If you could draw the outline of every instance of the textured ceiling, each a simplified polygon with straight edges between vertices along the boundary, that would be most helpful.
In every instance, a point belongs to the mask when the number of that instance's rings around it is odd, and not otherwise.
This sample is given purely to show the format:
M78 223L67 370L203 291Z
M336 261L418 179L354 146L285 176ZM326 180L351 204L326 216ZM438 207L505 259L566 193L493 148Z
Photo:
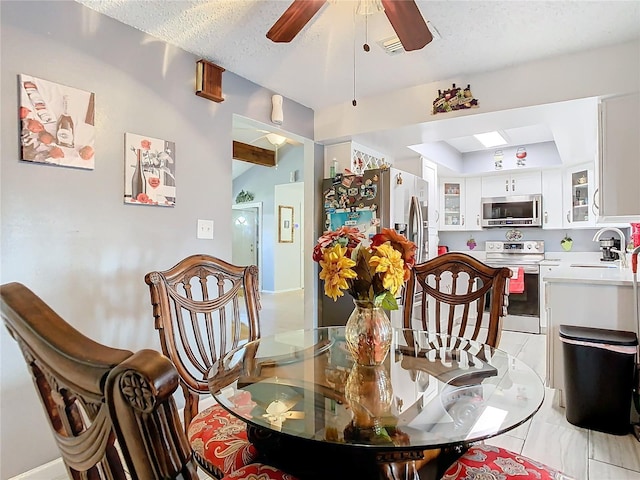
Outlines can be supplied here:
M230 71L316 110L334 104L351 101L354 96L354 34L355 30L356 97L360 98L467 74L493 70L532 60L619 43L640 37L640 0L618 1L416 1L423 15L435 26L441 36L421 50L391 56L382 51L375 41L393 36L394 31L383 13L370 16L368 22L368 41L372 50L366 54L362 48L365 38L364 17L354 15L355 1L339 0L329 1L292 42L276 44L266 38L266 33L288 6L288 0L185 0L177 1L155 0L76 0L82 4L218 64Z
M378 46L377 41L395 34L384 13L369 16L367 28L371 52L364 53L365 29L364 18L354 16L356 1L336 0L329 1L291 43L272 43L265 34L291 3L286 0L75 0L86 6L222 66L230 71L315 110L340 103L349 102L354 98L354 57L356 64L355 96L359 99L404 88L503 68L529 61L616 44L640 38L640 0L570 1L486 1L416 1L423 15L437 30L440 36L421 50L390 56ZM564 162L589 157L595 146L596 131L593 98L561 104L475 115L353 136L353 140L396 159L411 158L438 142L447 142L461 153L483 149L470 134L495 129L507 132L514 145L554 140ZM234 119L233 138L265 148L272 148L264 139L264 130L285 133L273 127L248 120Z

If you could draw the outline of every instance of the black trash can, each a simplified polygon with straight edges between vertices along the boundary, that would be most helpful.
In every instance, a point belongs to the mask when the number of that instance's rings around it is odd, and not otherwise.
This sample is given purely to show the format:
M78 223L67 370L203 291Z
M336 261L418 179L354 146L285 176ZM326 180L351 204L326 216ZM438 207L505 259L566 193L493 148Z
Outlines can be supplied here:
M567 325L560 325L559 333L563 346L564 368L564 389L567 420L576 426L618 435L630 433L630 416L636 353L638 342L635 332L622 331Z

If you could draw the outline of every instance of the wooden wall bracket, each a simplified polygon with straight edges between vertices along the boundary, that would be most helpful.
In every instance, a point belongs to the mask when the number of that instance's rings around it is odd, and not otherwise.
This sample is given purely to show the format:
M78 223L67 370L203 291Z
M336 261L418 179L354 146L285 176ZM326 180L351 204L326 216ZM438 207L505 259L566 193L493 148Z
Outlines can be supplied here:
M222 73L226 70L223 68L203 59L197 60L196 77L196 95L203 97L218 103L224 101L222 94Z

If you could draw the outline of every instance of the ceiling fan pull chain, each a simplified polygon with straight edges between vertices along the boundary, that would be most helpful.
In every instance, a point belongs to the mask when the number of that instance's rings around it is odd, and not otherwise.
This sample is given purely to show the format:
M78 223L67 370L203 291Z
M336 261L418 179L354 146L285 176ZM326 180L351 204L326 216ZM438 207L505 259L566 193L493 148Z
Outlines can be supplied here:
M354 107L357 106L356 95L356 12L354 8L353 21L353 33L354 31L353 38L353 97L352 104Z
M365 52L369 52L370 51L370 47L368 44L368 21L369 15L365 15L365 42L363 46L363 48Z

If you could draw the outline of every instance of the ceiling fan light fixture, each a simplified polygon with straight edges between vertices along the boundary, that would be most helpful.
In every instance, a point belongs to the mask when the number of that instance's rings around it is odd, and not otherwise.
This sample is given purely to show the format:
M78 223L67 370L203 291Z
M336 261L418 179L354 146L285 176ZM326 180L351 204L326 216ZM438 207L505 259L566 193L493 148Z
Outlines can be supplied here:
M508 143L505 139L498 131L489 132L478 134L472 135L486 148L491 148L504 145Z
M385 11L384 8L380 0L359 0L358 4L356 8L356 14L361 15L369 15Z
M265 137L273 146L278 147L282 146L286 141L287 139L286 137L273 133L266 133Z

